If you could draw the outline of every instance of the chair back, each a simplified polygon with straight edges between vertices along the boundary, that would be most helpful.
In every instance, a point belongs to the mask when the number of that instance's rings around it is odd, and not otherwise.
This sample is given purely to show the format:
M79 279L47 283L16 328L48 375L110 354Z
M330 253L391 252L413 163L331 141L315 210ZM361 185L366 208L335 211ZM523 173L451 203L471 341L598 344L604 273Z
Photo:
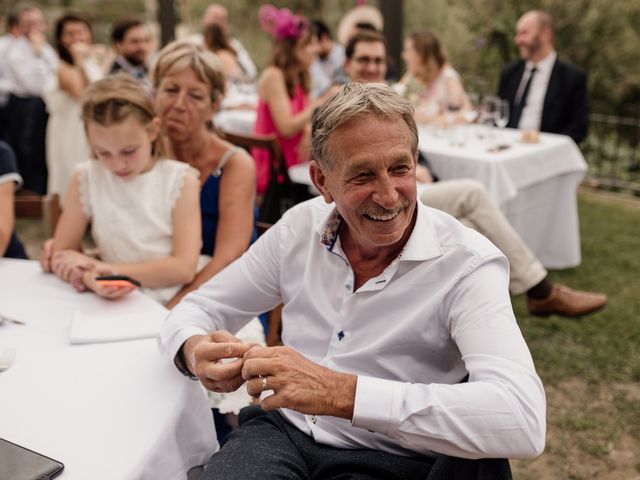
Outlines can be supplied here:
M308 185L292 182L276 136L275 134L265 135L242 135L221 131L221 136L230 142L246 149L254 148L262 148L270 152L272 160L269 183L263 197L257 197L257 203L260 209L259 220L270 224L276 223L286 210L297 204L314 196L309 191Z
M286 165L277 138L275 134L263 135L243 135L224 131L220 131L220 136L224 138L231 143L241 147L249 151L253 148L260 148L269 151L272 161L272 172L274 171L282 178L284 183L291 183Z
M38 195L18 195L14 197L14 206L16 218L42 218L44 235L46 239L53 236L57 222L61 214L60 199L58 193L54 193L42 196Z

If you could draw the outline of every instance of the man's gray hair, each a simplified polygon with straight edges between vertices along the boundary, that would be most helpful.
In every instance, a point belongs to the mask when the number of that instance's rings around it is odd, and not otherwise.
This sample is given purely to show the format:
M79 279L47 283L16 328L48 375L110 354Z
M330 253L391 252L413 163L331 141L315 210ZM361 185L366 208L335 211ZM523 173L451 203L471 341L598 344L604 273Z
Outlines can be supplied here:
M387 85L355 82L351 82L345 85L314 113L312 120L312 134L311 141L312 159L317 162L322 170L327 171L333 167L332 155L329 150L328 142L331 135L343 125L352 120L370 115L374 115L383 120L402 119L407 125L410 134L412 152L417 152L418 138L417 128L413 116L414 110L412 105Z

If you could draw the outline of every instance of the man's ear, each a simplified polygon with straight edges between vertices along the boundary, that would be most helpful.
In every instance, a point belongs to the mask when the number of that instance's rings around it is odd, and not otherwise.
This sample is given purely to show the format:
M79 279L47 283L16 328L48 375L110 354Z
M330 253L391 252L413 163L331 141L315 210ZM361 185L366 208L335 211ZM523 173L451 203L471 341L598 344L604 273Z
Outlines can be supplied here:
M318 190L325 200L326 203L333 203L333 198L326 184L328 179L316 161L312 160L309 166L309 174L314 186Z

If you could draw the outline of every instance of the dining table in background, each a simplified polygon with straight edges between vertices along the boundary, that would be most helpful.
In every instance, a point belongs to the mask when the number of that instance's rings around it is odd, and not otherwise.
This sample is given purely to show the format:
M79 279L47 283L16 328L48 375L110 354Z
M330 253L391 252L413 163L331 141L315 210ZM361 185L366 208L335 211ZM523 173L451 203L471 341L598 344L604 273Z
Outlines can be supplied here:
M587 165L578 147L569 136L541 132L535 142L522 142L522 132L514 129L497 130L482 128L483 136L479 138L477 126L461 126L456 134L422 126L419 130L419 148L428 160L433 171L442 180L472 178L482 183L509 221L545 267L555 269L574 267L581 263L580 231L577 204L577 189L587 170Z
M199 384L182 376L169 360L160 354L155 338L114 342L71 345L69 339L74 315L109 317L115 319L143 317L157 317L158 327L168 312L164 307L137 291L118 301L105 300L91 293L80 293L53 275L43 273L36 261L0 259L0 314L25 323L21 325L7 321L0 325L0 348L15 348L15 358L11 366L0 374L0 437L60 461L65 465L60 480L109 479L185 479L189 469L206 463L218 446L209 404Z
M514 129L494 129L476 125L464 125L451 129L447 129L419 126L419 148L428 160L431 167L440 180L471 178L481 182L513 226L537 257L547 268L560 269L578 266L581 262L580 232L577 205L577 189L587 170L587 165L578 147L569 136L540 132L536 142L521 142L522 132ZM215 121L217 127L229 132L244 135L252 133L256 115L254 110L228 110L218 114ZM305 166L294 166L289 172L295 182L311 184ZM483 133L482 139L477 133Z

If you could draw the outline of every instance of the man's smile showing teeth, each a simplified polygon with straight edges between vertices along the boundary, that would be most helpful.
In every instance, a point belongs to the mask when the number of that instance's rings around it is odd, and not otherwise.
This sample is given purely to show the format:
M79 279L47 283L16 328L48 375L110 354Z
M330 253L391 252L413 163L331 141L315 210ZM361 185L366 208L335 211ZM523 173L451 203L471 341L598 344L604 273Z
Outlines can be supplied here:
M377 221L388 221L393 219L400 213L398 210L397 212L391 213L384 215L368 214L364 215L370 219Z

